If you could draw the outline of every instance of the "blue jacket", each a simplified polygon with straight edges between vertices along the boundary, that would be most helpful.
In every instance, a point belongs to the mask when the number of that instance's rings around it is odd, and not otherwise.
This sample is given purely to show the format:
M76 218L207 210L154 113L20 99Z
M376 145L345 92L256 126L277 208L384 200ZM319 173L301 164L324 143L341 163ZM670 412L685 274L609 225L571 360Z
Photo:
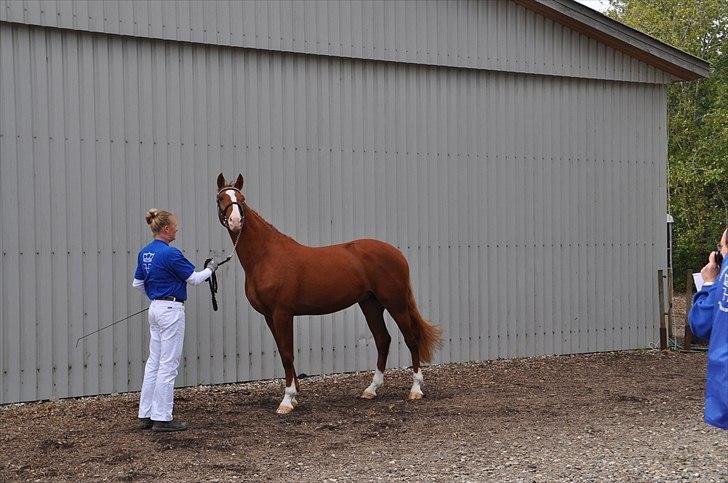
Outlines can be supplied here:
M694 295L693 306L688 317L691 330L696 336L709 339L704 417L705 422L719 428L728 429L728 261L724 260L719 275L712 285L704 286Z

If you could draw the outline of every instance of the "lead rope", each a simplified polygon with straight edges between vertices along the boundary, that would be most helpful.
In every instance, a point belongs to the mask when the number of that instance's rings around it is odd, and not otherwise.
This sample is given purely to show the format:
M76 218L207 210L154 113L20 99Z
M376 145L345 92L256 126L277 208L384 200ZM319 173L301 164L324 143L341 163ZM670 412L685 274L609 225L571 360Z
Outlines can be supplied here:
M218 311L218 306L216 298L216 294L218 290L218 284L216 274L216 272L212 272L211 276L207 280L210 288L213 311ZM234 246L233 253L236 253L236 248L240 238L242 231L242 227L238 233ZM232 253L218 265L218 267L226 263L232 258ZM209 258L205 260L203 267L206 269L208 265L212 258Z

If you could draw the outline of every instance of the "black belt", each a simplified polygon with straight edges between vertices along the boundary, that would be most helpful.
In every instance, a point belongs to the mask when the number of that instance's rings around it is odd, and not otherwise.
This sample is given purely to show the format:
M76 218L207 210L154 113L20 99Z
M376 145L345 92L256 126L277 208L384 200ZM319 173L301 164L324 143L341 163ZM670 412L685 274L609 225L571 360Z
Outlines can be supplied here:
M163 297L160 297L154 300L160 300L177 302L182 303L184 304L184 300L171 296L167 296Z

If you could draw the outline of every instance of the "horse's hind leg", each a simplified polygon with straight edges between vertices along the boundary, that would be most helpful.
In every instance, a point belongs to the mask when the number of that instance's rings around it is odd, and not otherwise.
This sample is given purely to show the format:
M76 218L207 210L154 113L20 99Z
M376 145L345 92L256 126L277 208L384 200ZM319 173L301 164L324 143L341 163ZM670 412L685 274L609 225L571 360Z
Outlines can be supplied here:
M394 311L387 308L403 334L405 342L411 353L412 359L413 383L409 395L409 399L420 399L424 396L421 387L423 383L423 376L420 367L419 342L415 333L414 322L411 317L409 309L396 310Z
M293 315L285 313L274 313L272 319L269 323L275 339L285 371L286 387L283 399L276 412L279 414L287 414L291 412L297 404L296 398L298 391L298 383L293 362L294 362L293 341Z
M359 304L374 338L378 354L376 368L372 382L364 391L361 397L365 399L372 399L376 397L376 391L383 383L383 372L385 371L388 354L391 341L391 337L387 330L383 315L383 307L376 298L373 296L359 303Z

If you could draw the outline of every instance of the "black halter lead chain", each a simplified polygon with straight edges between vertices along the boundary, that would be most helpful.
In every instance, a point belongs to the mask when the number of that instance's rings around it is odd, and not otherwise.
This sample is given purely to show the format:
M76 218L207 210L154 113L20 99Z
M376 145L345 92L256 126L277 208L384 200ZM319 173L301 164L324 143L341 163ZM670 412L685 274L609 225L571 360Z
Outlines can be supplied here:
M218 306L217 301L215 295L218 290L218 284L216 274L214 271L211 275L207 280L210 287L211 295L213 310L216 311L218 310ZM233 257L230 254L228 257L219 263L218 267L229 261ZM207 258L204 263L204 268L208 268L207 267L212 258Z

